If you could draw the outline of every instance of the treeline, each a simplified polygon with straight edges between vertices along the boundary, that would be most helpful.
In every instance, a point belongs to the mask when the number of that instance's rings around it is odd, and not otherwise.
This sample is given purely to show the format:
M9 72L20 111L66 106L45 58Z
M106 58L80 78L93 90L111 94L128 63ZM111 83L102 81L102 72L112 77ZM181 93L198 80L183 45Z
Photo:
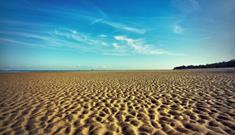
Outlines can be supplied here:
M209 68L224 68L235 67L235 59L233 60L232 60L225 62L214 63L210 64L202 65L194 65L184 66L184 65L182 66L174 67L175 71L177 69L194 69Z

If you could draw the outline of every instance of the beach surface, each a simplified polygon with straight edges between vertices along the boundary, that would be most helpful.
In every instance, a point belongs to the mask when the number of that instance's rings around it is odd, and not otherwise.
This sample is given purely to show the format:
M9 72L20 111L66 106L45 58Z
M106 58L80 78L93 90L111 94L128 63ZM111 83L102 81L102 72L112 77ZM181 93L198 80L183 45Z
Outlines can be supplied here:
M203 135L235 135L235 72L223 70L194 70L170 71L111 71L107 72L103 71L81 72L35 72L13 73L0 73L0 135L14 134L21 135L49 135L53 134L64 135L114 135L167 135L180 135L184 134Z

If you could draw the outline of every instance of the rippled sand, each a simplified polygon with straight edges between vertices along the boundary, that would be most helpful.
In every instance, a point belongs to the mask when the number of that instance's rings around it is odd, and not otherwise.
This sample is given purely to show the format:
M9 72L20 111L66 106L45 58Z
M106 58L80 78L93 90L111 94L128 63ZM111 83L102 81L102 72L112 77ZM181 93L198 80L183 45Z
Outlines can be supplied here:
M213 135L220 134L224 135L229 134L235 134L235 73L231 72L217 71L202 71L147 71L125 72L61 72L29 73L0 73L0 134L15 134L19 135L28 134L36 135L53 134L61 134L78 135L87 134L102 135L123 134L130 135L141 134L145 135L184 134L202 134Z

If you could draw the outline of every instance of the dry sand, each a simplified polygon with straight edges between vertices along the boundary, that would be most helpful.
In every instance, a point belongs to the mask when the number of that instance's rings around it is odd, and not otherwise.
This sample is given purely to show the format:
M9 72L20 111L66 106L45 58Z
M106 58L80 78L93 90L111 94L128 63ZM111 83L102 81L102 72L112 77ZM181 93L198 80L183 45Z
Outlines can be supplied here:
M149 134L159 135L172 134L202 134L213 135L220 134L224 135L229 134L235 134L235 72L187 71L138 71L134 72L61 72L29 73L0 73L0 134L15 134L19 135L30 134L35 135L56 134L83 135L88 134L101 135L124 134L128 135L141 134L145 135Z

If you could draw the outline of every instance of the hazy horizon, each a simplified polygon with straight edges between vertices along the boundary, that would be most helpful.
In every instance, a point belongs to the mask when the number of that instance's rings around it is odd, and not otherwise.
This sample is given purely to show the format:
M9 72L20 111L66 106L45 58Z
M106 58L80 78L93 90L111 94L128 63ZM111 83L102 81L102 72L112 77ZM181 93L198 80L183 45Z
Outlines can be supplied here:
M125 0L115 1L105 0L51 1L7 0L9 1L3 1L0 7L0 70L104 70L136 70L147 69L151 70L158 69L171 69L176 66L206 64L231 60L235 58L235 0L179 0L159 1L155 0L143 1Z

